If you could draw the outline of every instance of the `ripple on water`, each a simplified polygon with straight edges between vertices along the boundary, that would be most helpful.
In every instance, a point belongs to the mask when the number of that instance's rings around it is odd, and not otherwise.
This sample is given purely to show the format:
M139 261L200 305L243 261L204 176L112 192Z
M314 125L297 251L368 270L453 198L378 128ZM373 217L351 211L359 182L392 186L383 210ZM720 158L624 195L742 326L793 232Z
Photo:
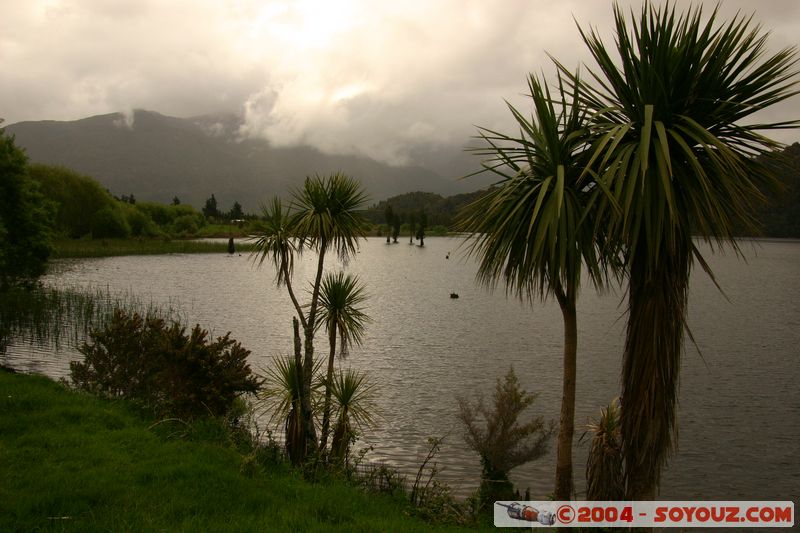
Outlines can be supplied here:
M501 290L491 294L475 285L475 262L459 258L457 239L428 238L425 248L405 245L386 246L381 239L369 239L346 269L361 276L369 291L368 313L372 318L363 347L354 349L343 364L366 370L379 385L379 424L363 438L376 449L369 457L398 466L411 480L427 452L427 437L446 437L437 460L442 476L462 497L476 488L480 471L479 459L464 444L457 418L457 396L491 395L495 381L513 365L525 389L540 393L534 410L549 419L559 419L562 333L561 314L554 303L524 303L506 298ZM689 345L683 359L679 411L680 448L663 476L660 496L665 499L789 499L797 495L800 447L800 368L797 347L800 343L800 243L776 241L745 248L748 262L738 261L732 254L709 256L710 263L731 301L727 301L698 268L691 282L689 321L703 358ZM132 292L161 303L180 301L191 323L199 323L218 334L229 331L251 351L252 367L265 367L272 357L291 352L291 305L285 293L275 287L271 269L256 270L246 256L230 258L221 254L124 257L65 261L44 281L57 285L82 285ZM579 493L584 488L583 474L588 444L578 442L584 424L618 394L620 361L625 323L621 290L598 297L585 283L579 302L579 353L576 409L575 478ZM7 365L56 377L66 376L71 356L16 343L2 359ZM510 477L522 489L529 487L537 498L553 491L554 450L540 460L517 468ZM295 286L302 290L314 269L315 259L308 253L297 264ZM458 292L459 300L449 299L450 292ZM328 268L344 268L333 260Z

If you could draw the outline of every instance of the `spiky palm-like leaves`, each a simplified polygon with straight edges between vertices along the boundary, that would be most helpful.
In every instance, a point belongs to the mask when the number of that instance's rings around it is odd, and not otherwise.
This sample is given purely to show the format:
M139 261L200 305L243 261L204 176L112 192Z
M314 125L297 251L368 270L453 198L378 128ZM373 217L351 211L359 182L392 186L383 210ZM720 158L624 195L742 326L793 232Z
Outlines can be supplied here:
M495 188L468 207L463 216L461 229L472 234L471 253L479 257L479 280L490 285L504 279L508 291L524 298L555 296L562 310L565 325L563 393L557 455L555 497L561 500L571 499L573 487L572 464L577 344L576 301L584 264L594 284L600 285L603 278L603 261L598 253L597 236L589 208L595 192L580 181L586 162L589 130L585 111L577 104L579 87L576 83L571 94L559 78L555 100L546 85L535 76L529 76L529 88L534 111L530 119L509 104L510 109L520 128L517 138L481 128L481 137L488 146L475 152L491 157L483 163L486 169L502 177Z
M303 421L301 400L303 393L303 387L300 368L293 357L275 358L272 366L267 369L265 377L265 384L260 394L260 398L271 412L270 424L282 424L284 432L286 451L293 464L299 464L305 457L305 437ZM312 388L312 396L315 389Z
M602 409L599 419L587 425L587 431L591 438L590 449L587 459L586 474L587 488L586 499L594 501L609 501L620 500L624 498L625 490L622 456L620 441L620 409L617 399L606 408Z
M293 232L291 228L288 209L284 208L280 198L274 196L269 204L262 206L263 232L255 239L255 258L260 266L266 261L271 262L276 271L276 282L279 286L286 283L290 284L294 265L294 257L297 249Z
M625 464L627 499L652 499L673 444L677 389L686 318L689 274L694 258L710 275L710 270L692 240L692 235L700 235L714 246L733 242L735 228L754 226L754 208L762 198L762 190L773 185L772 172L755 156L773 151L779 145L758 132L798 126L798 121L744 125L750 115L796 94L795 49L786 49L770 55L766 51L767 36L745 16L737 16L730 23L718 24L716 8L706 19L699 7L678 15L672 5L656 7L646 2L638 18L632 13L629 22L619 7L615 7L615 50L605 45L595 31L581 33L595 61L594 84L581 83L583 102L594 115L595 146L591 165L600 175L596 181L611 193L608 199L600 197L599 211L609 215L608 232L624 245L630 280L628 322L623 360L621 437ZM609 208L613 201L621 208L616 212Z
M325 398L321 431L320 448L324 450L327 444L331 414L331 389L338 338L340 355L344 357L352 344L361 344L366 324L370 320L361 307L367 297L365 289L356 276L340 272L335 274L331 273L326 274L321 284L318 328L324 326L328 332L330 347L325 383Z
M304 391L310 391L313 377L314 349L313 345L319 298L319 292L326 252L332 248L343 262L356 252L359 239L365 237L363 220L358 211L366 200L365 194L357 181L345 175L337 173L327 177L314 176L306 179L302 188L296 190L290 210L284 211L279 200L274 200L265 211L267 231L257 240L260 263L267 259L277 268L277 282L286 284L304 334L304 354L300 363L301 348L299 334L295 332L295 349L296 359L302 371L302 382L301 407L307 453L313 454L318 447L310 395ZM307 307L301 307L292 289L291 282L294 254L305 249L312 249L318 253L317 271L312 286L311 300Z
M334 249L340 259L344 261L357 252L358 240L365 237L364 221L358 212L366 201L366 195L357 181L343 174L337 173L325 178L318 176L306 178L303 187L294 193L292 225L295 234L305 245L323 253L329 249Z
M351 369L347 369L336 374L331 383L331 390L333 398L336 422L334 428L331 445L331 457L340 461L344 461L348 453L350 444L354 437L356 428L364 429L373 425L374 421L374 391L375 385L368 380L366 374Z

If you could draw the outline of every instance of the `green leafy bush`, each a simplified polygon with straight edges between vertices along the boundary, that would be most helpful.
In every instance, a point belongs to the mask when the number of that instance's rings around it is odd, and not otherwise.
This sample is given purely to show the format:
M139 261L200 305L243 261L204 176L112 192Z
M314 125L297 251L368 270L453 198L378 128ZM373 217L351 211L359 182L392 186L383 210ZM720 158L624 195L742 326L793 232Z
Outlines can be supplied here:
M13 137L5 134L0 127L0 288L19 283L28 284L44 272L51 249L50 237L53 214L52 205L40 194L38 184L29 177L27 158L23 150L16 146Z
M125 238L129 237L131 233L131 229L120 208L116 206L106 206L95 213L92 218L91 232L93 238Z
M91 342L83 344L80 350L85 361L70 363L72 381L76 387L93 393L135 400L160 415L194 418L210 415L223 416L230 410L236 398L243 393L258 391L260 383L246 362L249 351L226 335L211 342L208 332L196 325L188 336L186 328L177 322L167 325L163 319L151 316L129 315L118 309L104 329L91 333Z
M55 229L60 233L71 238L79 238L91 233L93 229L92 224L96 213L105 208L114 209L116 202L111 194L92 178L63 167L38 164L30 164L29 171L31 178L39 184L42 194L55 205Z
M197 233L199 228L198 221L196 215L181 215L175 219L171 227L174 234L183 235L193 235Z
M135 237L154 237L159 236L161 232L151 218L142 210L136 209L134 205L128 205L123 207L125 218L130 228L131 235Z
M494 501L511 499L515 496L513 486L508 477L509 472L515 467L537 459L546 453L549 441L555 430L554 423L547 424L541 416L531 417L526 421L520 420L521 415L533 404L538 395L529 393L522 388L512 366L502 381L497 379L493 399L493 405L487 405L481 396L475 403L459 397L459 418L464 428L464 438L469 447L479 453L482 467L481 481L478 496L483 505Z

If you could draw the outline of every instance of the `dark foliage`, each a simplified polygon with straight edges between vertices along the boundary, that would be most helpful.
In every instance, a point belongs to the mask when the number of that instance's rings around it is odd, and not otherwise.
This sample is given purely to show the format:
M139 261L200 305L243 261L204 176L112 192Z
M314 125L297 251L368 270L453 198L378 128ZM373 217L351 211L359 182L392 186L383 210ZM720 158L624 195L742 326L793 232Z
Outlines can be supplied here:
M260 382L252 373L246 359L250 352L226 335L211 342L208 332L196 325L188 336L185 327L178 323L167 325L163 319L150 316L130 315L117 309L112 319L103 330L91 332L91 343L84 343L80 350L85 357L83 362L70 363L72 382L79 388L94 393L114 397L123 397L137 401L161 416L174 416L185 418L226 415L238 395L259 390Z
M537 459L547 452L548 442L554 432L554 425L545 423L542 417L532 417L526 422L520 422L519 417L535 400L537 395L528 393L522 389L512 367L501 382L499 378L496 383L492 406L487 406L481 397L475 404L463 398L459 399L459 418L465 429L464 438L469 447L480 455L482 468L481 485L479 490L480 502L489 502L514 498L513 486L508 477L508 473L515 467Z
M29 166L30 176L39 184L41 192L56 206L55 221L55 228L57 232L71 238L79 238L90 234L96 226L97 220L106 217L120 217L120 209L112 195L99 184L96 180L63 167L33 164ZM105 209L107 213L98 216L98 213Z
M218 210L217 201L213 193L211 197L206 200L204 206L202 210L203 215L207 218L217 218L221 215Z
M767 206L759 212L758 217L761 224L761 231L759 236L782 238L800 238L800 144L794 143L782 151L763 158L768 166L772 168L779 181L781 186L777 192L765 191L767 198Z
M20 282L33 280L43 273L51 250L50 235L53 213L51 206L40 193L37 184L29 178L26 154L15 145L13 136L8 136L0 128L0 288Z
M386 223L391 229L394 216L399 216L407 222L414 216L416 224L420 223L421 212L425 213L425 227L438 226L452 227L459 210L485 194L487 189L474 192L445 197L438 194L418 191L395 196L374 205L363 212L363 217L374 224ZM392 221L388 220L390 212L392 216Z

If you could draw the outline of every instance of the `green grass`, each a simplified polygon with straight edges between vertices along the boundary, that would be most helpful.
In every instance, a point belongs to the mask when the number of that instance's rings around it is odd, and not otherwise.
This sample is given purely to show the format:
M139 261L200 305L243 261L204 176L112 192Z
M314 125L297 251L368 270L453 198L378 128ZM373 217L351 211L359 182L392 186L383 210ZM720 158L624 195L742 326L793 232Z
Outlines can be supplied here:
M222 237L227 238L232 236L238 239L246 237L256 231L257 231L257 225L250 223L241 225L235 224L212 223L208 223L199 229L196 236L199 237Z
M154 239L67 239L57 240L54 244L53 258L77 258L134 255L151 255L175 253L227 253L227 242L204 242L189 240L165 240L153 238ZM253 245L238 239L235 242L237 253L248 253L253 249Z
M101 399L74 392L43 377L12 374L0 369L0 531L66 530L71 531L402 531L452 530L456 528L437 528L406 515L407 504L387 496L369 495L338 481L309 484L282 465L260 467L248 476L242 473L244 456L227 439L225 431L214 431L213 424L195 426L188 437L169 436L166 430L147 429L152 423L123 402Z

